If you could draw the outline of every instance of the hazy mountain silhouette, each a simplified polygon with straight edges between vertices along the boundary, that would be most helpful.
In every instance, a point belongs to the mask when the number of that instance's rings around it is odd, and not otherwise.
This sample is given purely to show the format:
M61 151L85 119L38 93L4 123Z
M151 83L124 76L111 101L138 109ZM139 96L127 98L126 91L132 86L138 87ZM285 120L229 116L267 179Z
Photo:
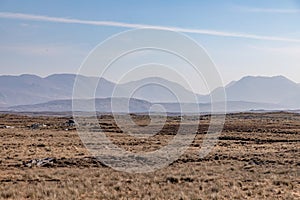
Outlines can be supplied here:
M251 76L247 76L232 84L228 87L226 87L227 101L240 101L257 102L266 103L281 104L291 106L290 102L286 102L286 100L300 97L300 88L298 84L288 79L283 76L265 77L259 76L255 77Z
M0 76L0 104L8 106L43 103L54 100L72 99L73 87L76 75L72 74L55 74L44 78L33 75L9 76ZM158 85L153 84L145 86L141 89L137 90L133 95L134 98L138 98L153 102L153 101L162 102L178 102L171 92L159 85L163 85L165 86L175 93L180 94L181 98L184 102L190 102L189 98L194 96L194 94L177 83L158 78L151 78L138 81L131 82L118 85L118 92L114 97L126 97L129 91L136 88L136 86L143 84L156 82ZM97 85L95 98L104 98L111 97L114 88L116 84L101 77L98 84L98 78L92 77L80 76L77 77L82 87L82 92L88 94L94 94L94 86Z
M33 75L9 76L0 76L0 101L4 105L8 106L17 105L32 104L43 103L48 101L64 99L72 99L73 87L76 75L72 74L56 74L43 78ZM111 82L104 79L100 79L100 85L104 85L101 87L101 91L97 97L110 97L111 92L114 87L114 83ZM84 83L84 92L91 90L93 85L97 84L99 78L82 76L78 76L78 79Z
M157 78L151 77L153 78L147 78L136 81L134 81L123 84L120 85L121 91L126 92L121 96L126 96L128 91L136 91L133 95L134 98L143 99L152 102L184 102L186 103L191 102L196 103L199 99L207 97L204 95L195 94L189 90L186 89L181 85L171 81L161 78ZM139 86L143 86L140 89Z
M69 100L72 98L73 86L76 76L73 74L55 74L44 78L33 75L9 76L0 76L0 107L10 107L15 110L32 109L39 107L37 110L52 109L54 104L57 108L71 108L63 104L71 105ZM267 77L257 76L247 76L237 81L233 81L225 87L229 108L229 110L262 109L292 109L300 108L300 85L282 76ZM117 85L118 93L115 97L126 97L129 91L136 91L132 94L132 98L144 100L139 103L139 107L148 108L149 104L154 102L167 103L172 103L177 102L175 94L180 97L182 103L189 103L184 105L190 106L192 111L194 105L190 104L191 102L195 102L193 93L177 83L160 78L148 78ZM99 81L99 86L96 90L96 98L111 98L113 89L117 84L102 78ZM95 92L92 86L98 83L98 78L94 77L80 76L78 78L82 84L82 91L90 93ZM196 97L204 110L209 106L210 96L196 94ZM178 105L174 104L165 104L171 110L177 109ZM25 106L15 107L18 105L28 105L33 105L25 109ZM213 93L220 91L218 87ZM137 86L145 85L141 88L137 88ZM65 101L56 101L58 100L67 100Z
M123 98L114 98L114 107L111 106L112 98L104 98L102 99L76 100L76 103L80 105L76 107L73 111L78 111L93 112L95 107L95 112L96 111L101 112L105 112L109 113L113 111L117 113L148 113L152 105L159 104L163 106L166 112L171 113L207 113L211 112L211 103L202 103L198 104L192 103L153 103L143 100L136 99L132 98L131 99ZM65 112L72 111L72 100L57 100L44 103L29 105L22 105L9 107L4 111L25 112L41 112L45 111L58 112ZM227 112L235 112L255 110L274 110L279 109L279 105L275 104L261 103L248 102L238 101L228 101L227 104ZM214 105L216 107L215 111L217 112L221 111L222 104L221 102ZM161 110L153 110L156 112L164 112ZM92 104L96 105L92 109L90 105L94 105Z
M61 112L72 111L72 100L57 100L44 103L28 105L21 105L9 107L7 110L11 111L34 112L48 111L57 112ZM149 110L151 103L146 101L132 98L128 100L129 99L123 98L114 98L115 103L113 105L113 110L117 112L124 113L141 112L145 112ZM90 105L95 105L96 111L105 112L111 112L112 110L111 98L103 98L99 99L75 100L77 105L78 111L83 111L92 112L93 110Z

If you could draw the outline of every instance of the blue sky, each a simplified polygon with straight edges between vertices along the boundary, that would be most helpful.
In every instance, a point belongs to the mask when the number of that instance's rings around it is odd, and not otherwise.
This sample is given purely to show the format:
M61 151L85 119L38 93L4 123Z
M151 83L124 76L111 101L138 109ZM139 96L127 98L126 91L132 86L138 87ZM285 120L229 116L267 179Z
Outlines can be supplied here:
M223 78L225 84L246 75L283 75L300 84L300 1L220 1L175 1L144 1L138 0L114 1L28 1L0 0L0 58L1 62L0 74L20 74L29 73L44 76L55 73L76 73L83 60L95 46L112 35L123 31L132 29L135 25L144 26L174 27L180 30L204 47L216 64ZM122 27L107 25L92 25L87 21L108 22L120 22ZM81 23L65 21L71 19L79 20ZM87 75L93 75L93 72L87 72ZM204 35L203 30L208 31Z

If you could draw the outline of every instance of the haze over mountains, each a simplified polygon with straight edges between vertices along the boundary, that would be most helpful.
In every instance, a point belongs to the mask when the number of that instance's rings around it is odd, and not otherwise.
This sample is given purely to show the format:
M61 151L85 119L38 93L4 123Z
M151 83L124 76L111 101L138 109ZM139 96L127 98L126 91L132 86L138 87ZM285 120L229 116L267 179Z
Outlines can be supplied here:
M32 111L66 111L71 109L72 101L73 86L76 76L73 74L56 74L43 78L33 75L9 76L0 76L0 107L7 107L3 110ZM227 98L229 111L242 111L254 109L300 109L300 85L282 76L267 77L257 76L247 76L237 81L233 81L225 87ZM194 111L194 105L191 103L195 97L200 105L200 109L206 112L210 110L210 95L194 94L179 84L160 78L147 78L118 85L119 91L117 96L122 102L129 92L139 87L137 86L146 85L134 93L132 103L134 112L140 111L143 112L148 109L151 104L159 102L170 112L177 112L178 108L177 102L175 94L180 96L182 105L188 106L188 110ZM102 78L96 91L97 104L100 111L107 111L110 109L108 105L115 83ZM93 85L97 84L99 78L93 77L80 76L78 77L83 84L83 91L90 92L93 90ZM172 92L168 91L164 87L169 88ZM219 88L212 92L218 92ZM136 103L136 108L133 107Z

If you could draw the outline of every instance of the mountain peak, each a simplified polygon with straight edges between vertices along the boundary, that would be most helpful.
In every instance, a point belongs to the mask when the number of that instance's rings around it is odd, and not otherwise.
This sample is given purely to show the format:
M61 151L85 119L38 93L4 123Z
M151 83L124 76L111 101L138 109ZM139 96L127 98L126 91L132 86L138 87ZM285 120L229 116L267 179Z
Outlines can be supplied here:
M285 98L290 98L300 93L299 87L296 83L281 75L277 76L273 76L269 77L265 76L247 76L242 78L238 81L235 82L228 87L226 87L226 92L229 100L242 101L247 101L265 103L284 103Z
M19 77L24 78L36 78L41 79L41 77L33 74L23 74L19 75Z
M74 78L76 77L76 74L62 73L64 74L53 74L46 77L44 78L46 79L50 79L59 77L63 77Z
M245 76L240 79L241 80L248 80L263 79L280 79L289 80L289 79L282 75L270 76L256 76L248 75L250 76Z
M74 82L77 74L55 74L42 78L38 76L29 74L24 74L19 76L0 76L0 102L9 106L41 103L53 100L66 99L71 99L72 95ZM300 96L300 86L282 75L269 77L265 76L246 76L237 81L233 81L225 87L228 102L229 101L241 101L263 103L269 103L285 105L292 105L298 107ZM209 102L210 96L194 94L179 84L160 77L150 77L135 81L119 84L120 93L121 97L126 96L133 89L137 88L139 90L135 90L134 97L152 102L173 102L176 97L174 94L180 94L182 102L191 102L189 98L197 96L199 102L205 103ZM90 77L79 75L82 86L82 90L84 94L95 93L95 97L100 98L111 97L116 84L103 78L99 79L96 77ZM138 87L143 86L148 82L162 83L162 86L153 84L149 84L144 87ZM95 92L95 84L99 84Z

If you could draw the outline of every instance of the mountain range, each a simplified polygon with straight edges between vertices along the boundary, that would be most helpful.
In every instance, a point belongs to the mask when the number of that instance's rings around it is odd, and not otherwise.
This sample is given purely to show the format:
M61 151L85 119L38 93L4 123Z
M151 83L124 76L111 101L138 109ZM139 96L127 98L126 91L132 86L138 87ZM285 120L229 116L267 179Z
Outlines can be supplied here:
M71 109L73 88L74 82L76 78L76 74L55 74L44 78L34 75L25 75L16 76L0 76L0 106L2 110L33 111L58 111ZM118 95L113 96L121 102L127 98L128 91L136 90L131 101L137 108L132 107L134 112L143 112L149 108L153 103L159 103L165 107L167 111L174 112L178 111L178 105L175 94L180 96L182 105L188 106L188 110L193 111L195 106L191 98L196 97L201 110L206 111L210 109L210 95L195 94L185 88L179 84L165 79L153 77L116 85L114 82L101 78L95 92L96 103L98 105L97 110L102 111L109 111L110 98L112 95L114 87L118 85ZM237 81L231 82L224 88L226 92L228 109L231 111L240 111L258 109L300 109L300 84L294 82L283 76L263 77L265 76L246 76ZM98 78L79 75L78 78L83 86L82 91L89 93L94 92L94 88L91 86L98 84ZM217 93L223 88L217 88L211 93ZM146 85L143 87L138 89L140 85ZM164 89L169 87L170 91ZM124 110L121 107L117 109Z

